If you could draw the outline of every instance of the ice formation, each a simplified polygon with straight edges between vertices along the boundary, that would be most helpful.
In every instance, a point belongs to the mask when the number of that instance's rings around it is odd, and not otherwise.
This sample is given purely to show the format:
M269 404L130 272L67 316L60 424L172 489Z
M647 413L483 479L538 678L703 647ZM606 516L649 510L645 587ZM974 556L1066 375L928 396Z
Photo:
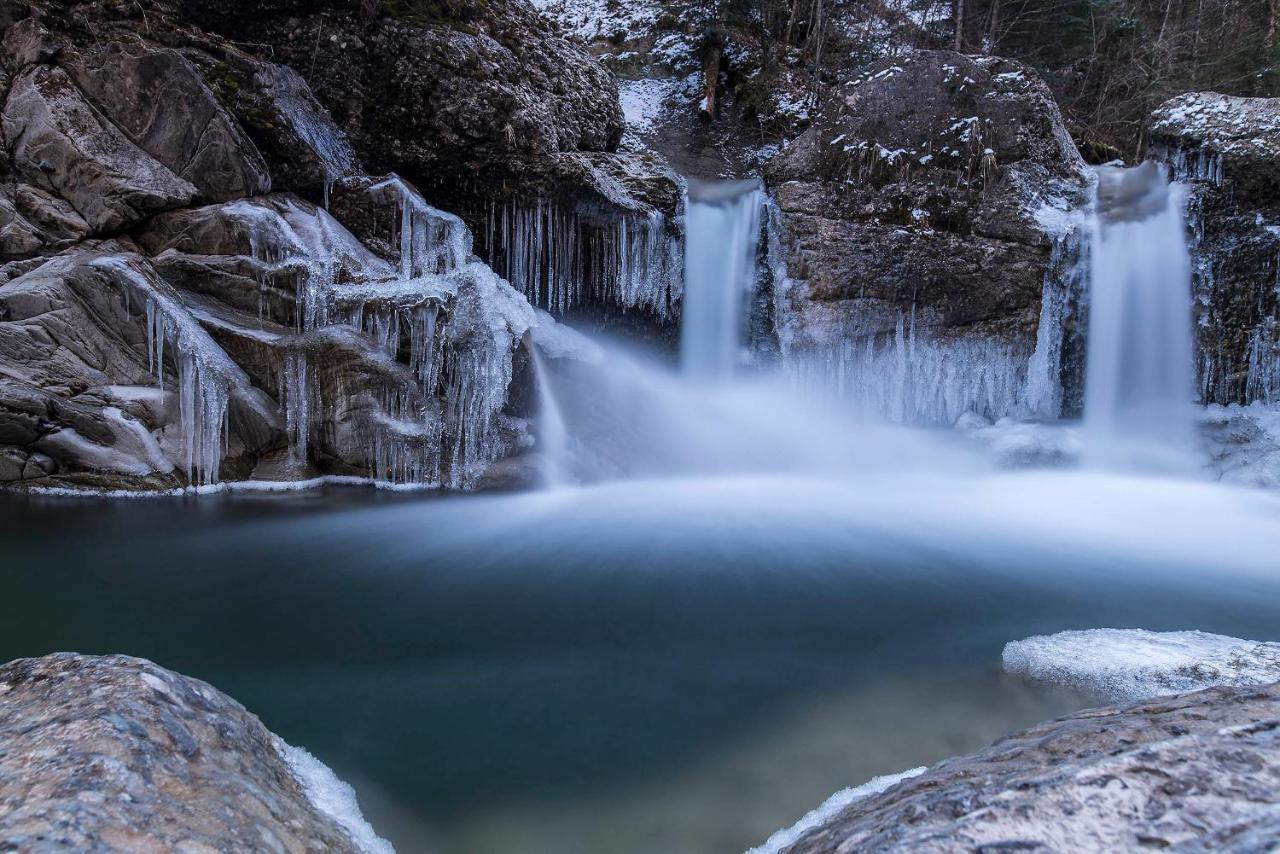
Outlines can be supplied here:
M329 768L304 749L290 745L278 737L273 737L273 747L287 765L308 800L317 811L331 819L347 833L360 854L394 854L394 847L387 841L379 837L360 810L354 789L340 778Z
M1138 699L1224 685L1244 686L1265 684L1280 680L1280 643L1252 641L1198 631L1153 632L1148 630L1096 629L1033 637L1005 645L1002 662L1007 672L1037 680L1087 689L1114 699Z
M485 243L487 260L534 305L559 315L586 301L642 310L662 319L670 317L681 296L682 278L680 241L672 236L665 216L656 210L600 217L585 209L572 208L540 199L530 203L510 203L490 208Z
M798 385L832 397L858 413L902 424L952 424L962 415L971 411L991 420L1025 412L1030 351L1021 345L990 338L946 338L917 332L914 315L899 315L894 334L834 341L805 352L787 354L786 369Z
M120 256L95 260L96 267L113 270L128 287L124 298L131 304L140 304L144 307L149 369L163 390L165 383L166 355L176 368L179 423L183 445L183 467L193 485L207 485L217 481L225 447L229 404L234 390L249 387L248 377L209 336L183 305L180 299L168 284L145 274Z
M288 344L279 381L289 434L291 462L305 463L315 425L349 416L353 424L336 438L345 453L364 458L375 480L396 483L421 483L459 487L470 485L504 450L498 422L512 377L512 355L525 331L536 322L531 305L471 254L471 235L460 218L429 206L410 185L393 175L369 188L370 197L396 207L398 256L392 264L376 256L326 212L291 202L241 202L227 207L246 235L255 258L267 264L286 265L297 271L298 338ZM325 345L357 354L367 382L355 387L340 367L318 363L311 354ZM342 327L360 333L356 339L340 331Z
M881 793L900 782L923 774L927 769L922 766L896 774L879 776L859 786L840 790L793 825L775 832L765 843L749 850L746 854L779 854L800 840L806 833L825 824L842 811L857 802Z
M1063 416L1065 406L1062 376L1067 322L1076 312L1078 302L1086 292L1088 267L1088 247L1083 228L1068 226L1067 231L1055 235L1049 263L1045 273L1035 348L1028 365L1025 407L1027 414L1045 420L1054 420Z
M334 182L351 174L355 167L355 156L344 134L337 127L328 113L312 94L306 83L293 69L283 65L264 64L257 75L259 83L270 92L276 107L284 119L302 141L314 152L324 171L324 201L327 208L331 189Z

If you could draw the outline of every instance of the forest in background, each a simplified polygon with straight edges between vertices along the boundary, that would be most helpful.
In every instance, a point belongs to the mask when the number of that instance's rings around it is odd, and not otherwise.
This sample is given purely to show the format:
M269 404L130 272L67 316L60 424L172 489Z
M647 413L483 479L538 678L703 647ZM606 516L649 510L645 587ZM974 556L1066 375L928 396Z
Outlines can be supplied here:
M1136 159L1145 148L1144 130L1150 111L1169 98L1188 91L1212 91L1241 96L1268 97L1280 96L1280 44L1277 40L1280 0L695 0L684 9L705 33L707 48L715 54L726 39L745 36L762 73L755 76L765 85L784 69L808 77L815 95L824 83L839 82L843 70L878 57L916 48L948 48L971 54L990 54L1019 60L1035 68L1053 88L1072 133L1088 160Z

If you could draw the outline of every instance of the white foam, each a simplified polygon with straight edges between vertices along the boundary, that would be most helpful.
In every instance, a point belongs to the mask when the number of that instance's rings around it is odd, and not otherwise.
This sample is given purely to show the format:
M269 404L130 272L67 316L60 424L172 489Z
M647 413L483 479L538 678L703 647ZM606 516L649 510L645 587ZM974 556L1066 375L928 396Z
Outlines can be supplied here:
M1005 671L1038 680L1088 689L1116 699L1137 699L1225 685L1238 686L1261 685L1280 680L1280 643L1253 641L1198 631L1155 632L1138 629L1096 629L1037 636L1007 644L1002 654Z
M852 804L883 792L898 782L918 776L926 771L926 767L917 767L898 774L879 776L859 786L840 790L793 825L775 832L764 844L749 850L746 854L777 854L792 845L811 830L826 823L837 814Z
M335 775L333 771L304 749L292 746L275 736L272 744L289 767L311 804L320 812L330 818L347 832L358 850L364 854L394 854L394 848L389 842L379 837L360 811L354 789Z

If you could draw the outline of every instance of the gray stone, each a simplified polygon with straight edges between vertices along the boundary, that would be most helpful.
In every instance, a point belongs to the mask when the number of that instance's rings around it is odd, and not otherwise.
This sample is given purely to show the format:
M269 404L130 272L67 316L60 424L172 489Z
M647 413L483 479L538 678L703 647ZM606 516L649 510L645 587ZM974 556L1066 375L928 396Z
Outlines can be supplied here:
M975 755L947 760L879 794L850 805L785 849L792 854L823 852L1086 851L1124 851L1161 848L1173 851L1264 851L1280 846L1280 684L1257 688L1217 688L1125 705L1086 710L1007 736Z
M122 656L86 656L62 653L35 659L20 659L0 668L0 847L16 850L213 851L245 850L354 852L359 849L349 833L311 803L277 746L278 741L253 714L208 684L173 673L144 660Z
M65 71L42 64L16 79L0 118L0 124L18 179L65 199L94 232L117 232L158 212L188 204L195 195L195 188L135 145L86 100Z
M257 149L215 97L196 68L178 52L144 43L125 42L101 48L85 49L61 61L85 96L128 138L179 177L193 185L202 200L220 201L269 192L271 184L266 165Z

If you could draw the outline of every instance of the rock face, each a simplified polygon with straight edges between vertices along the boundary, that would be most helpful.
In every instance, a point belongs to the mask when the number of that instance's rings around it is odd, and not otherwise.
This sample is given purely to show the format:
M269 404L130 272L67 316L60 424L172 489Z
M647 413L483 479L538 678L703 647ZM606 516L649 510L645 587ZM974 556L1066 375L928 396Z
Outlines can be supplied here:
M1152 153L1168 162L1175 176L1193 186L1188 208L1191 225L1201 396L1204 403L1280 402L1280 228L1280 99L1241 98L1209 93L1192 93L1170 100L1153 113L1149 131Z
M1087 710L1010 735L972 756L948 760L871 798L858 801L784 849L792 854L841 851L936 852L963 850L1113 851L1163 848L1180 852L1269 850L1280 838L1280 684L1255 688L1218 688L1122 706Z
M91 657L64 653L0 665L0 731L5 749L0 750L0 846L10 850L143 850L188 851L245 850L356 852L362 850L349 831L312 804L280 750L286 746L238 703L205 683L175 674L144 660L120 656Z
M989 418L1032 411L1056 416L1062 402L1029 400L1027 362L1036 343L1046 276L1063 272L1052 251L1067 235L1067 212L1084 201L1088 177L1047 87L1029 69L1011 61L923 51L901 60L876 62L851 74L829 94L812 126L771 162L766 173L781 215L777 263L777 329L784 352L811 371L861 379L892 373L879 363L910 342L923 361L893 382L912 384L899 411L882 412L901 421L950 421L970 409ZM1057 382L1063 337L1060 328L1040 373ZM960 372L948 380L938 374L938 360L953 362ZM883 402L870 400L873 409L885 410Z
M607 152L618 127L617 104L608 73L552 34L524 4L491 4L479 18L459 8L438 22L384 16L322 45L351 54L316 73L353 133L354 146L298 72L197 27L172 3L75 9L51 1L5 11L0 46L0 482L28 487L174 488L261 476L302 480L317 474L352 475L399 483L473 487L491 464L531 446L524 339L533 325L551 323L471 253L481 244L536 299L592 264L593 290L638 305L637 282L661 281L646 309L664 317L679 294L649 269L670 269L668 223L653 205L677 206L674 181L638 158ZM476 190L459 172L501 164L542 187L575 187L571 227L554 236L524 203L503 206L504 228L475 243L464 221L427 204L413 184L394 175L360 176L368 161L403 164L458 193ZM322 3L263 8L265 27L282 38L299 26L328 27L332 9ZM261 4L201 4L199 16L217 30L236 33L240 14L256 17ZM576 243L580 225L591 230L569 265L551 265L552 248ZM363 32L375 47L357 47Z

